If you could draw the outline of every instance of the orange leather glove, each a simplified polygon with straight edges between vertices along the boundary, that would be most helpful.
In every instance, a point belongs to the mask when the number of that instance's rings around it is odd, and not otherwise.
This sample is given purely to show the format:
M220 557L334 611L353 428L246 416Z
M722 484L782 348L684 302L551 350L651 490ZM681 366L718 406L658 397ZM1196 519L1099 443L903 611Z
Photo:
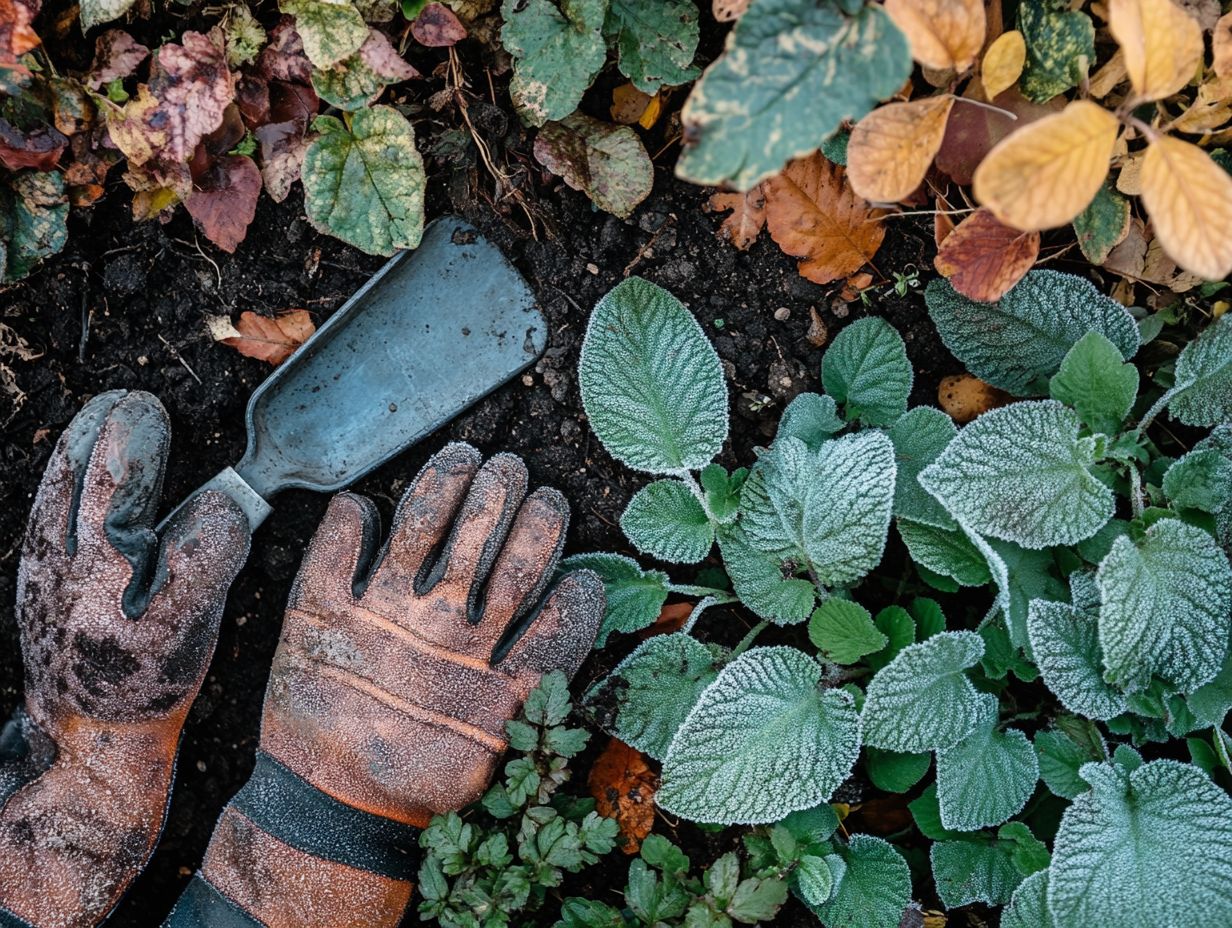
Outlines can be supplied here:
M373 927L398 925L410 898L417 861L417 833L435 813L461 809L482 795L506 747L505 725L547 671L574 673L591 647L604 611L602 582L590 572L571 573L539 604L558 564L568 520L568 505L556 490L540 489L526 497L527 473L519 458L498 454L482 466L473 447L454 443L430 460L398 506L390 538L378 553L377 513L369 500L348 493L335 497L306 555L293 588L266 695L259 753L253 776L220 817L202 867L167 922L168 926Z
M241 509L220 493L203 494L180 512L159 541L151 528L157 510L170 432L165 411L150 394L115 391L94 397L73 420L54 450L35 501L25 538L17 589L17 614L25 671L25 703L0 736L0 927L73 928L96 925L109 913L148 859L163 824L181 728L212 655L227 589L249 552L249 529Z

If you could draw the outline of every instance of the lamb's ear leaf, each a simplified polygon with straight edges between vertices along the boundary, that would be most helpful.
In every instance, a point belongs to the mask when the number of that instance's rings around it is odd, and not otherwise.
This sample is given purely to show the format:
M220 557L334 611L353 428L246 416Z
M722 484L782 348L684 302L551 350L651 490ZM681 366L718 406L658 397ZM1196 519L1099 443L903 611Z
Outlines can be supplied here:
M1023 877L1013 863L1014 846L1012 842L992 841L982 834L975 837L935 842L930 849L930 863L938 895L947 910L977 902L995 906L1007 903Z
M782 625L801 623L811 615L816 599L816 591L810 581L789 576L796 560L790 551L768 552L751 540L744 526L739 523L723 528L719 535L719 543L725 569L741 602L761 618Z
M1232 881L1232 799L1195 766L1159 759L1128 771L1107 764L1086 764L1081 771L1093 788L1077 797L1063 815L1054 843L1047 890L1048 908L1058 928L1088 928L1093 925L1120 925L1131 912L1138 924L1193 928L1232 923L1232 898L1226 889Z
M619 70L642 92L653 95L663 86L677 86L694 80L699 73L692 63L699 39L698 9L691 0L666 0L646 5L636 0L611 0L605 31L614 37L619 54Z
M972 374L995 386L1020 396L1042 393L1045 379L1056 373L1069 349L1088 332L1096 330L1108 338L1128 361L1139 348L1139 331L1133 318L1123 306L1102 294L1085 278L1050 270L1032 270L996 303L979 303L960 295L945 278L930 281L925 290L925 302L944 343Z
M582 703L596 718L605 731L655 759L662 760L676 732L703 692L719 673L716 651L683 632L650 637L585 694Z
M1032 654L1049 689L1069 711L1095 720L1106 720L1127 711L1125 696L1103 679L1103 656L1099 640L1099 625L1095 618L1069 604L1037 600L1030 602L1027 624Z
M844 428L846 424L838 415L836 403L832 397L815 393L802 393L793 399L784 410L779 422L776 434L776 441L783 438L797 438L811 450L817 451L825 441Z
M1185 347L1176 361L1174 390L1178 392L1168 404L1172 417L1189 426L1217 426L1232 419L1232 320L1224 314Z
M514 76L510 85L510 93L516 110L524 123L538 127L550 120L564 119L574 111L606 59L606 45L602 32L608 5L606 0L574 0L560 5L549 0L504 0L501 10L501 43L514 59Z
M727 390L719 358L693 315L670 292L637 277L629 277L601 299L592 314L582 346L579 367L579 383L583 404L592 428L609 453L630 467L652 473L672 473L703 468L718 453L728 433Z
M888 643L888 639L875 625L869 612L855 602L831 597L821 604L810 617L808 631L811 642L822 652L826 659L842 665L852 664L868 654L878 651Z
M1077 742L1060 728L1037 732L1034 739L1034 748L1037 756L1041 779L1052 793L1066 799L1073 799L1087 790L1088 786L1078 773L1084 764L1098 759L1092 751ZM1100 737L1096 729L1095 736Z
M701 560L709 553L714 541L714 529L704 508L688 485L679 480L666 479L653 482L639 490L630 501L620 519L621 529L640 552L670 563L690 564Z
M1215 677L1228 654L1229 618L1232 608L1232 567L1214 539L1206 531L1168 517L1152 525L1136 545L1129 537L1118 538L1096 573L1102 601L1098 623L1100 644L1104 651L1105 679L1130 693L1145 689L1154 673L1187 694Z
M702 695L673 738L663 765L663 779L655 798L663 810L697 821L721 824L774 823L793 811L810 808L826 800L850 773L859 751L859 719L851 695L842 690L821 688L821 666L797 649L777 646L750 650L725 667ZM748 783L757 783L765 788L749 790Z
M1003 911L1001 918L1001 928L1057 928L1047 904L1048 870L1040 870L1023 880L1014 892L1009 903Z
M951 514L975 532L1034 549L1077 542L1091 536L1113 517L1114 495L1090 470L1095 461L1095 440L1080 436L1081 422L1073 411L1053 400L1017 403L987 412L964 428L937 459L919 475L921 485L940 500Z
M1050 380L1049 391L1051 397L1074 408L1093 431L1115 435L1130 412L1137 395L1140 376L1135 366L1124 361L1121 351L1103 333L1092 330L1073 345L1064 357L1059 370Z
M945 528L914 521L908 518L898 518L895 523L913 561L933 572L952 579L961 586L984 586L992 581L986 560L980 551L959 528Z
M1174 462L1164 474L1162 489L1172 505L1176 507L1191 508L1218 515L1223 512L1232 498L1232 460L1213 448L1195 448Z
M865 743L876 747L904 752L938 750L953 746L973 730L980 716L983 700L964 672L978 662L984 651L983 641L977 634L967 631L941 632L921 643L908 646L874 676L868 687L862 718Z
M845 417L850 421L859 420L869 425L888 426L905 413L914 375L902 338L896 330L882 319L869 317L854 322L842 330L827 349L822 359L822 381L827 394L844 407Z
M887 432L894 446L898 474L896 484L894 507L895 516L943 529L955 529L955 521L938 501L920 486L917 478L920 472L937 458L958 433L952 419L941 411L932 407L922 406L910 410L896 420Z
M594 571L603 582L606 596L606 613L596 640L596 647L603 647L612 631L633 632L648 627L656 621L669 593L669 577L661 571L644 570L632 559L616 553L591 553L571 556L562 562L561 570L589 569Z
M945 828L960 831L972 831L1003 823L1022 809L1033 792L1039 777L1038 762L1030 741L1017 729L998 730L997 725L997 705L995 697L984 695L982 716L973 731L964 739L951 747L938 751L936 780L941 819Z
M845 846L839 848L838 854L846 865L846 869L827 901L821 905L807 905L827 928L885 928L899 925L905 909L911 900L911 877L909 867L897 849L883 839L863 834L854 834Z

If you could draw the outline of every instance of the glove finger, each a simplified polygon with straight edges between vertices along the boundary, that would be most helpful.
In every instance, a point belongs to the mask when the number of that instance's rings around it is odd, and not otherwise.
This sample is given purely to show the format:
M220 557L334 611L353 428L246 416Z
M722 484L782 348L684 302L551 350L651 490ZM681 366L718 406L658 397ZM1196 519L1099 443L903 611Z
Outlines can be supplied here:
M544 674L560 670L572 677L592 647L605 612L605 596L602 582L594 572L587 570L572 571L560 580L538 613L533 614L506 638L506 644L498 650L497 669L514 676L530 676L536 679Z
M356 584L366 573L379 537L379 515L372 501L357 494L343 492L334 496L306 552L290 593L289 606L303 608L313 604L326 606L352 603L356 595Z

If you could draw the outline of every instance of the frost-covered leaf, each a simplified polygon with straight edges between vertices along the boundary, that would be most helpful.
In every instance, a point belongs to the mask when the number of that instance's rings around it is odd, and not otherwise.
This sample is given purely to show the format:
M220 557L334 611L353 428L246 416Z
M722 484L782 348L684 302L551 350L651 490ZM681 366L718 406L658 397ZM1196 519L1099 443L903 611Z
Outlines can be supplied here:
M682 116L687 137L697 140L682 153L677 168L679 175L697 184L726 184L745 191L781 169L786 162L812 151L846 119L858 120L880 100L890 97L908 77L912 66L907 40L878 5L861 6L849 17L835 4L801 0L761 0L739 19L728 38L725 53L707 69L686 103Z
M866 767L870 781L879 789L889 792L906 793L922 779L930 767L932 758L928 752L906 753L883 750L866 746Z
M349 130L341 120L327 116L317 117L312 126L321 134L309 146L304 157L302 175L307 216L316 228L370 254L391 255L399 248L414 248L419 244L423 231L425 172L410 122L393 107L378 105L352 113Z
M402 58L384 33L371 28L364 42L356 52L326 69L314 69L312 76L313 89L327 102L344 110L360 109L375 101L387 85L417 77L420 73Z
M1009 542L985 539L973 532L965 530L968 537L984 555L997 590L996 606L1005 617L1012 644L1023 649L1028 646L1027 618L1029 603L1034 599L1059 600L1065 598L1066 586L1056 575L1055 562L1050 552L1029 550Z
M1057 928L1047 905L1048 870L1043 870L1029 876L1015 890L1001 917L1001 928Z
M747 468L739 468L730 474L720 464L712 463L703 468L699 475L699 480L704 496L706 509L713 520L720 524L730 524L736 517L740 501L741 491L748 474Z
M958 840L940 841L931 846L930 861L938 895L948 910L975 902L983 902L989 905L1001 905L1009 900L1022 879L1022 875L1014 865L1012 857L1014 848L1012 843L999 840L989 835L980 835Z
M973 730L980 716L982 700L964 671L977 663L984 653L984 643L974 632L942 632L923 642L904 647L894 659L874 676L868 687L862 718L865 743L875 747L903 752L945 749L957 743Z
M549 0L504 0L501 10L503 21L501 40L504 47L514 58L514 76L510 85L510 94L521 119L531 126L541 126L548 121L563 119L575 110L607 57L602 31L608 4L605 0L562 0L559 4Z
M1119 537L1097 571L1102 603L1099 618L1099 638L1104 654L1106 679L1131 693L1144 688L1154 673L1186 693L1216 676L1228 652L1229 627L1232 622L1232 566L1213 538L1203 530L1171 518L1154 523L1136 545L1129 537Z
M369 29L362 16L350 0L279 0L279 10L295 18L295 29L302 40L304 53L316 68L327 68L357 51L368 37Z
M1139 380L1138 368L1123 360L1121 352L1105 335L1091 330L1073 345L1063 360L1058 373L1051 378L1049 388L1051 397L1074 408L1083 420L1093 431L1115 435L1130 412L1137 395Z
M654 95L662 86L677 86L694 80L700 72L691 65L699 39L698 9L693 0L659 0L653 3L645 3L638 0L611 0L605 31L615 36L620 71L641 91Z
M582 705L591 710L605 731L657 760L663 759L674 736L704 690L717 676L716 655L710 648L685 633L653 636L643 643L585 695Z
M1128 360L1139 347L1139 332L1133 317L1119 304L1100 293L1087 279L1073 275L1045 269L1031 271L996 303L978 303L958 294L947 280L931 280L924 291L929 313L947 348L977 377L995 386L1019 395L1039 392L1042 380L1056 373L1069 349L1087 332L1096 331L1107 337Z
M1174 397L1169 404L1170 414L1182 423L1192 426L1215 426L1232 419L1232 319L1225 314L1185 346L1176 362Z
M961 586L982 586L990 582L991 576L985 558L962 530L941 528L900 517L895 523L913 561L931 572L948 577Z
M889 429L888 434L894 446L898 473L895 492L894 515L919 523L949 529L954 528L955 522L940 503L921 487L917 478L920 472L937 458L958 432L950 416L932 407L922 406L912 409L897 419Z
M594 571L603 582L606 596L606 613L596 640L596 647L603 647L612 631L633 632L650 626L656 621L669 592L668 576L660 571L646 571L630 558L614 553L595 553L573 556L564 560L561 566L563 570L589 569Z
M955 745L937 752L936 782L942 825L950 830L970 831L1001 824L1020 811L1032 794L1039 777L1038 763L1032 744L1022 732L1013 728L1001 730L997 726L997 706L995 698L985 697L981 702L983 715L972 732Z
M1128 772L1106 764L1088 764L1082 774L1093 786L1066 809L1055 839L1047 889L1048 908L1058 928L1201 928L1232 923L1232 799L1194 766L1158 759Z
M632 128L603 122L580 113L574 113L561 121L546 123L536 137L533 148L536 159L551 172L561 177L571 188L585 193L598 208L625 219L650 194L653 184L653 165L638 135Z
M831 895L835 882L845 874L846 866L838 855L828 855L824 858L813 855L806 855L801 857L793 874L794 887L803 901L814 906L824 903ZM836 862L836 869L832 871L828 858ZM835 870L841 871L836 875Z
M838 853L846 865L846 870L829 900L820 906L808 906L827 928L897 928L905 909L911 900L911 876L907 863L895 847L882 839L864 834L854 834L846 846L840 847Z
M1034 600L1030 603L1027 624L1032 654L1048 687L1067 709L1079 715L1098 720L1107 720L1127 710L1124 695L1104 681L1103 674L1103 657L1099 639L1099 624L1095 619L1069 604Z
M1210 434L1195 445L1192 451L1216 451L1232 465L1232 426L1222 425L1212 430ZM1215 513L1216 532L1220 542L1226 549L1232 546L1232 500Z
M843 329L826 350L822 363L822 379L825 390L836 402L843 405L846 418L850 421L858 419L870 425L889 425L905 413L913 379L913 373L902 338L897 331L882 319L870 317L855 322Z
M1089 16L1079 11L1054 10L1043 0L1024 0L1019 9L1018 26L1025 40L1027 52L1026 63L1019 83L1023 93L1030 100L1041 103L1073 87L1086 78L1088 70L1095 62L1094 27Z
M640 552L671 563L695 563L706 556L714 542L714 530L700 501L682 480L667 479L653 482L639 490L630 501L620 519L621 529Z
M799 564L790 553L767 552L752 541L743 526L738 523L720 531L718 538L725 568L742 603L760 617L781 624L792 624L806 621L813 608L817 592L810 581L793 576Z
M663 766L663 780L655 800L667 811L697 821L731 824L747 824L778 821L791 811L810 808L826 800L850 772L859 751L859 719L850 693L821 687L821 666L798 650L787 647L753 648L727 666L704 692L673 739Z
M640 278L631 276L607 293L594 308L583 343L579 365L579 383L584 407L592 428L609 453L630 467L652 473L673 473L703 467L718 453L728 432L727 389L718 356L693 315L669 292Z
M823 654L827 659L839 664L851 664L868 654L878 651L888 643L888 638L874 625L871 613L855 602L832 597L820 605L810 618L808 632L810 640Z
M1089 789L1088 785L1081 777L1079 771L1084 764L1102 759L1105 755L1102 740L1095 726L1091 725L1086 747L1060 728L1037 732L1034 742L1041 778L1052 793L1066 799L1072 799Z
M39 261L62 250L67 241L67 222L69 205L65 192L63 175L58 172L23 171L12 176L7 188L0 186L0 277L9 282L24 277Z
M801 441L812 451L818 450L825 441L844 428L846 424L838 414L834 399L829 396L813 393L802 393L793 399L785 409L779 421L776 438L795 438Z
M1212 447L1192 450L1173 463L1164 474L1162 488L1172 505L1185 508L1193 508L1213 514L1221 513L1232 499L1232 461Z
M1228 712L1232 707L1232 654L1229 654L1216 677L1201 686L1189 696L1187 701L1189 709L1199 723L1221 728Z

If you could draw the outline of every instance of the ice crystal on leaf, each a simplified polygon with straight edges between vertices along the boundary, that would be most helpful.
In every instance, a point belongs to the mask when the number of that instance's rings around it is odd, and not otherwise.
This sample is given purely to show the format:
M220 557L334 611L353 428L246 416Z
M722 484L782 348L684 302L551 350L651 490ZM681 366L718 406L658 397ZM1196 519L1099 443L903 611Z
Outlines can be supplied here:
M1103 675L1103 657L1099 640L1099 628L1096 619L1072 605L1033 599L1029 608L1027 624L1032 653L1047 686L1069 711L1095 720L1107 720L1126 711L1127 705L1123 694L1105 682Z
M620 519L621 528L632 543L643 553L671 563L695 563L706 556L714 542L714 529L702 504L689 486L681 480L665 479L648 484L633 496Z
M882 319L870 317L855 322L843 329L828 348L822 361L822 380L826 393L845 408L846 418L851 421L859 420L871 425L888 426L905 413L913 379L913 374L904 343L897 331Z
M1169 404L1171 415L1182 423L1192 426L1217 426L1232 418L1232 320L1224 314L1183 349L1176 363L1174 394Z
M824 442L845 427L846 423L839 417L834 399L825 395L813 393L802 393L789 403L779 421L776 439L793 438L799 439L811 450L817 451Z
M1001 824L1021 810L1033 792L1039 776L1038 762L1032 744L1021 731L1014 729L999 730L997 726L997 705L995 699L985 698L981 703L981 715L973 731L957 744L937 752L937 794L942 825L951 830L970 831Z
M561 566L564 570L590 569L603 581L606 598L605 616L596 641L596 647L602 647L612 631L631 632L650 626L657 619L669 593L668 576L660 571L644 570L633 559L614 553L593 553L573 556L564 560Z
M1047 907L1048 870L1042 870L1032 875L1023 881L1014 892L1008 906L1002 911L1001 928L1056 928L1056 923Z
M982 902L989 905L1000 905L1008 901L1022 878L1012 861L1013 847L984 834L968 838L938 841L932 844L930 851L930 862L938 895L947 909L955 908L975 902Z
M911 877L908 865L894 846L880 838L856 833L839 853L847 867L828 901L819 906L809 906L826 928L897 928L911 897Z
M958 433L952 419L938 409L924 406L915 408L902 415L887 431L894 446L896 463L898 469L894 505L894 516L945 529L954 529L955 522L940 503L918 483L918 474L937 458Z

